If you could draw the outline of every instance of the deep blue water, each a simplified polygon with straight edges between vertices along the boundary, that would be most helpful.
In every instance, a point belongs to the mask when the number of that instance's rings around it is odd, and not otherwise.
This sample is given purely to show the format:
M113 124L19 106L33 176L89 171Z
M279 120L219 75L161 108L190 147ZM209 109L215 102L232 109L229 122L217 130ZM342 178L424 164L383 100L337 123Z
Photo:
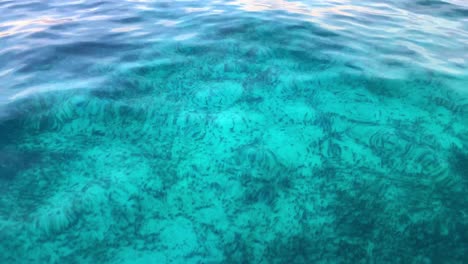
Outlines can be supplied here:
M324 1L248 0L226 1L54 1L0 1L0 263L468 263L468 5L464 0L436 1L368 1L346 0Z

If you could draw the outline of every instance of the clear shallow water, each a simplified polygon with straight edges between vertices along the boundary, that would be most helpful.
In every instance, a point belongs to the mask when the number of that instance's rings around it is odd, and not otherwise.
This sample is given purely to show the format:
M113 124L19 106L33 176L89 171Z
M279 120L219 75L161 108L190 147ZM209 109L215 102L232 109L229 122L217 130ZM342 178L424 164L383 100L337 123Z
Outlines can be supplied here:
M468 8L463 1L330 1L322 3L241 0L237 1L134 1L118 2L90 1L0 1L0 242L0 263L468 263L468 73L467 68Z

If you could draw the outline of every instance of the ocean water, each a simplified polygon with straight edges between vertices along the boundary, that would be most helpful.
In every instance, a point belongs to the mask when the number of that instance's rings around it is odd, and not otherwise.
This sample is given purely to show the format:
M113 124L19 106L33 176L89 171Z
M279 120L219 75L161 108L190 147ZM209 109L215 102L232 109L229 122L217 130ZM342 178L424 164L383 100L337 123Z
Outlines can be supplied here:
M161 1L139 0L116 1L0 0L0 263L415 263L468 263L468 4L464 0L408 0L365 1L351 0L303 1L270 0L202 1Z

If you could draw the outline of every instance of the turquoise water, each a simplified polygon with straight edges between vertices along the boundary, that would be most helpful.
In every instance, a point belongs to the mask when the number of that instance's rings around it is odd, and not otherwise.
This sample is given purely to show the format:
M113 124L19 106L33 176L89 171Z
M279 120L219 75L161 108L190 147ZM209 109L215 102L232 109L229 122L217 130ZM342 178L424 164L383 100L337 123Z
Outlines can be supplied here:
M468 6L465 1L368 1L346 0L324 1L248 0L226 1L23 1L0 1L0 263L424 263L468 263Z

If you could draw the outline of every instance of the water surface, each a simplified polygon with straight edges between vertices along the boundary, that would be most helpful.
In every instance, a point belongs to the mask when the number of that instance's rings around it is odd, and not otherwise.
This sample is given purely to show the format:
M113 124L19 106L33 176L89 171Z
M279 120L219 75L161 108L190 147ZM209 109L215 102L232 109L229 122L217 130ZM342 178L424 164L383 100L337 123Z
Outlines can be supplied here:
M324 1L137 1L0 1L0 198L0 263L468 263L468 5L463 1L362 1L346 0Z

